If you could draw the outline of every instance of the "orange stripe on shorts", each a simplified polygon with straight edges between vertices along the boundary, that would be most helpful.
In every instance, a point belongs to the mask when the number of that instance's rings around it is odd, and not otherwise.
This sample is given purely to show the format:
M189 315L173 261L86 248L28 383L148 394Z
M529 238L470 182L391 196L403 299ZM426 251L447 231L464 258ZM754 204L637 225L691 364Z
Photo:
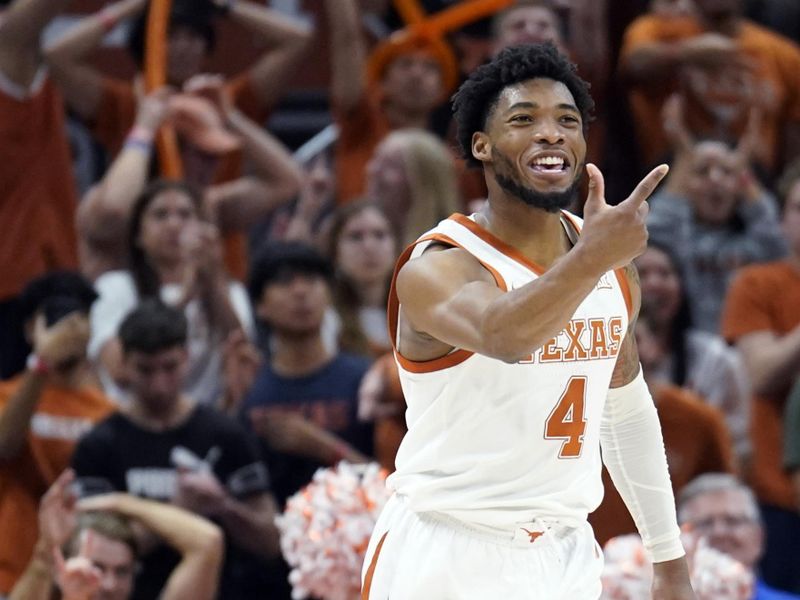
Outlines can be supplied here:
M373 577L377 562L380 553L388 531L382 536L377 546L366 574L362 590L361 599L364 600L369 600L370 591Z

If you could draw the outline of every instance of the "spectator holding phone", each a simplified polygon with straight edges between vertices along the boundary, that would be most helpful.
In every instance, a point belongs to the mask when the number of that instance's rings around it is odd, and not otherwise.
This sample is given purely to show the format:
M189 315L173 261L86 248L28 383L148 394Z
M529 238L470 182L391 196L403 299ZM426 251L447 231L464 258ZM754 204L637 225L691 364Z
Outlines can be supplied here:
M77 273L64 271L51 273L35 279L23 290L20 299L27 337L33 348L26 372L0 384L0 533L0 599L9 592L31 557L37 538L37 510L39 499L69 464L77 439L112 410L112 405L96 387L86 357L89 329L88 312L97 295L90 284Z

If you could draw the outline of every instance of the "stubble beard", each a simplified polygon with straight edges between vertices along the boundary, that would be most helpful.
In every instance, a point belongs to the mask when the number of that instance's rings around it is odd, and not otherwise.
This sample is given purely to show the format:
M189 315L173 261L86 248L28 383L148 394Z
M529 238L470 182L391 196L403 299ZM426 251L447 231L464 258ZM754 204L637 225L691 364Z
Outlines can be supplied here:
M497 184L510 196L529 206L551 213L556 213L571 206L576 196L580 184L581 176L576 177L568 188L562 191L548 192L539 192L521 183L515 175L511 161L503 154L495 150L493 154L496 165L502 165L504 171L512 175L504 175L495 168L494 175ZM579 173L584 172L581 166Z

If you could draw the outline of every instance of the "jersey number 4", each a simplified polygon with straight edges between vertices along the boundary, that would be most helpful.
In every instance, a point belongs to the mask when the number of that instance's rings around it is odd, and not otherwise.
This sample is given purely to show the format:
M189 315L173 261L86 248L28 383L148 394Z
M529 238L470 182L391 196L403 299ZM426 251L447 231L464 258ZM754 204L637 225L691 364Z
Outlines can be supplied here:
M559 454L559 458L566 459L580 457L582 449L584 433L586 428L585 411L586 376L576 376L569 379L568 383L557 404L548 416L545 426L545 439L563 440Z

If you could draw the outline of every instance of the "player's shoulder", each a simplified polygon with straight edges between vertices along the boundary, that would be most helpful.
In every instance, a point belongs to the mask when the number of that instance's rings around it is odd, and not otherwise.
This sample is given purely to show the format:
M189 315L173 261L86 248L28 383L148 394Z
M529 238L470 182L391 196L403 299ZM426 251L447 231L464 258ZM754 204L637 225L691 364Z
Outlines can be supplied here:
M421 255L410 260L399 268L397 279L397 286L398 294L402 296L408 293L416 293L426 289L436 289L456 287L475 281L482 281L493 282L491 276L481 264L479 260L468 251L460 247L449 246L445 244L436 243L428 246Z

